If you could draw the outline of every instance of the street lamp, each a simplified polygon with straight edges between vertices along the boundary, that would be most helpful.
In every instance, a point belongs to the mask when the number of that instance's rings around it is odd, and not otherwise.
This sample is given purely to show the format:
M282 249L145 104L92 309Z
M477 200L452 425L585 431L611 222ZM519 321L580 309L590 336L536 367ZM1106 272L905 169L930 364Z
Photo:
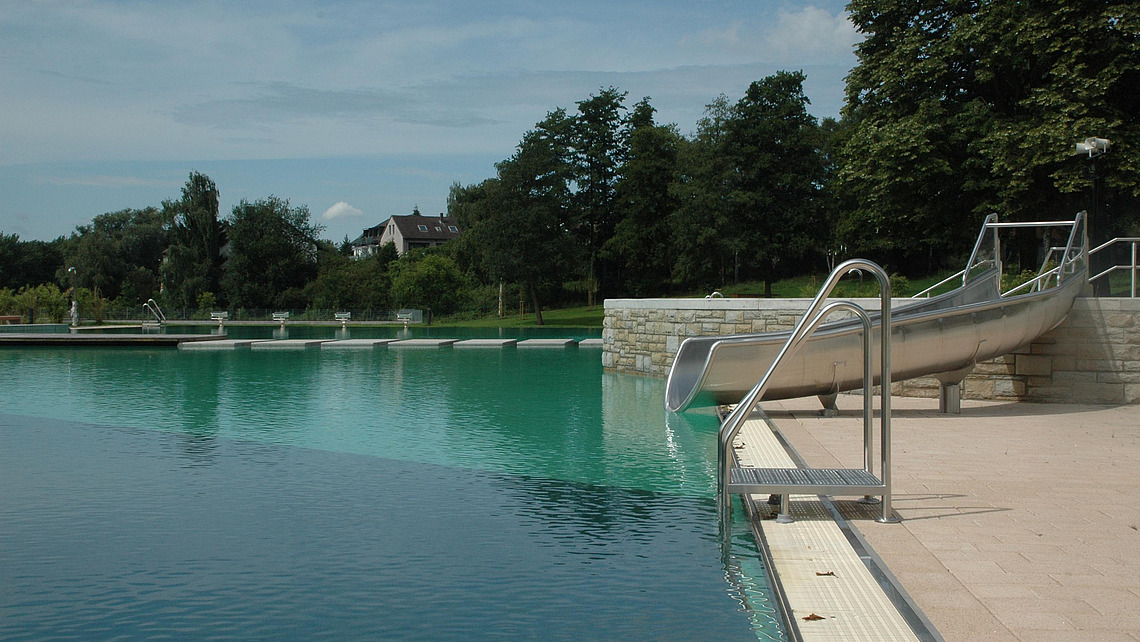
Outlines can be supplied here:
M1086 154L1091 163L1090 170L1092 181L1093 193L1092 214L1090 218L1091 236L1090 242L1094 246L1098 246L1108 240L1109 236L1107 226L1099 207L1099 185L1100 181L1099 160L1111 147L1111 140L1103 138L1090 137L1081 142L1076 143L1075 147L1077 154ZM1090 274L1100 274L1105 268L1110 258L1106 253L1101 253L1092 257L1090 267ZM1109 287L1108 280L1105 279L1093 286L1097 295L1103 296L1108 294Z
M70 313L72 327L78 327L79 323L78 314L77 293L76 286L76 268L74 266L67 268L71 279L71 297L72 299Z
M1076 143L1076 151L1079 153L1087 153L1090 159L1098 157L1108 151L1111 146L1111 141L1108 139L1094 137L1090 137L1081 142Z

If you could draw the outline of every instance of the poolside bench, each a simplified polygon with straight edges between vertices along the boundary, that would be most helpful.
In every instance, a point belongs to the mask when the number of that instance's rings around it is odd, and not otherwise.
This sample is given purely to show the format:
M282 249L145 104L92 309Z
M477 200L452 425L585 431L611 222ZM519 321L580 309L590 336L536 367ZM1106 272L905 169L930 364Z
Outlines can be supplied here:
M401 312L396 315L397 321L402 322L406 326L413 321L413 317L412 313L408 312L408 313Z
M273 320L279 322L283 325L289 318L290 314L289 312L274 312L272 315Z
M7 326L8 325L15 323L17 324L20 323L22 317L18 315L2 315L0 318L0 322L4 322Z
M341 322L343 327L347 325L347 323L351 318L351 312L338 312L334 314L336 320Z

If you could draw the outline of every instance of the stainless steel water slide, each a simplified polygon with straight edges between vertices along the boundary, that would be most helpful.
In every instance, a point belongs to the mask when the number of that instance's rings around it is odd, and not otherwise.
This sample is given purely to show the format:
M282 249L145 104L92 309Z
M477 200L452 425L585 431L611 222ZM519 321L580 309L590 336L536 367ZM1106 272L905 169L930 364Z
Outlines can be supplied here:
M890 317L892 381L936 374L944 385L960 383L977 362L1003 355L1024 346L1062 321L1087 280L1087 241L1084 211L1070 221L998 223L994 214L986 219L965 269L939 285L961 278L963 284L950 292L896 308ZM666 408L672 412L708 405L737 403L755 386L789 338L791 331L687 339L681 344L670 371L666 391ZM832 394L863 386L862 324L857 318L823 323L794 355L789 354L772 377L762 399L768 400ZM1046 228L1045 239L1051 238L1048 229L1068 228L1068 241L1064 247L1049 247L1036 278L1004 293L1000 292L1002 267L999 230L1020 227ZM871 314L873 325L879 327L879 315ZM876 361L872 372L880 372Z

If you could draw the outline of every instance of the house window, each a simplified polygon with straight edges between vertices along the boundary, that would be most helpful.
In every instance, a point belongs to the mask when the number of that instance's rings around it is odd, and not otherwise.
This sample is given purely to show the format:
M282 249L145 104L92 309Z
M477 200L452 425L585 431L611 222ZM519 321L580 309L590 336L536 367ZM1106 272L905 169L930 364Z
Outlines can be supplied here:
M453 233L458 233L459 230L458 229L456 226L452 225L453 226L449 226L449 231Z
M422 225L418 225L418 227L419 231L423 232L427 232L428 230L427 226L420 224Z

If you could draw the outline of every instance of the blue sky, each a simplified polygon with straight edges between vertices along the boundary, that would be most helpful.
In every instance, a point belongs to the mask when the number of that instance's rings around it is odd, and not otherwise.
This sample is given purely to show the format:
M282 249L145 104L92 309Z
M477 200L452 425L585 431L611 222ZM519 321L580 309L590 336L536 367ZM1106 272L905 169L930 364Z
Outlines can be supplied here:
M843 80L856 61L851 49L859 38L838 1L727 1L399 2L91 2L0 0L0 231L29 240L64 236L102 212L155 205L178 196L191 170L206 173L219 185L223 216L241 199L254 200L274 195L308 207L326 238L337 240L418 206L425 215L443 212L449 185L475 183L494 175L493 163L508 157L525 132L557 106L573 111L575 103L609 85L628 92L627 106L648 95L659 119L691 134L708 103L722 93L735 101L751 82L780 70L803 70L814 116L837 116L843 100Z

